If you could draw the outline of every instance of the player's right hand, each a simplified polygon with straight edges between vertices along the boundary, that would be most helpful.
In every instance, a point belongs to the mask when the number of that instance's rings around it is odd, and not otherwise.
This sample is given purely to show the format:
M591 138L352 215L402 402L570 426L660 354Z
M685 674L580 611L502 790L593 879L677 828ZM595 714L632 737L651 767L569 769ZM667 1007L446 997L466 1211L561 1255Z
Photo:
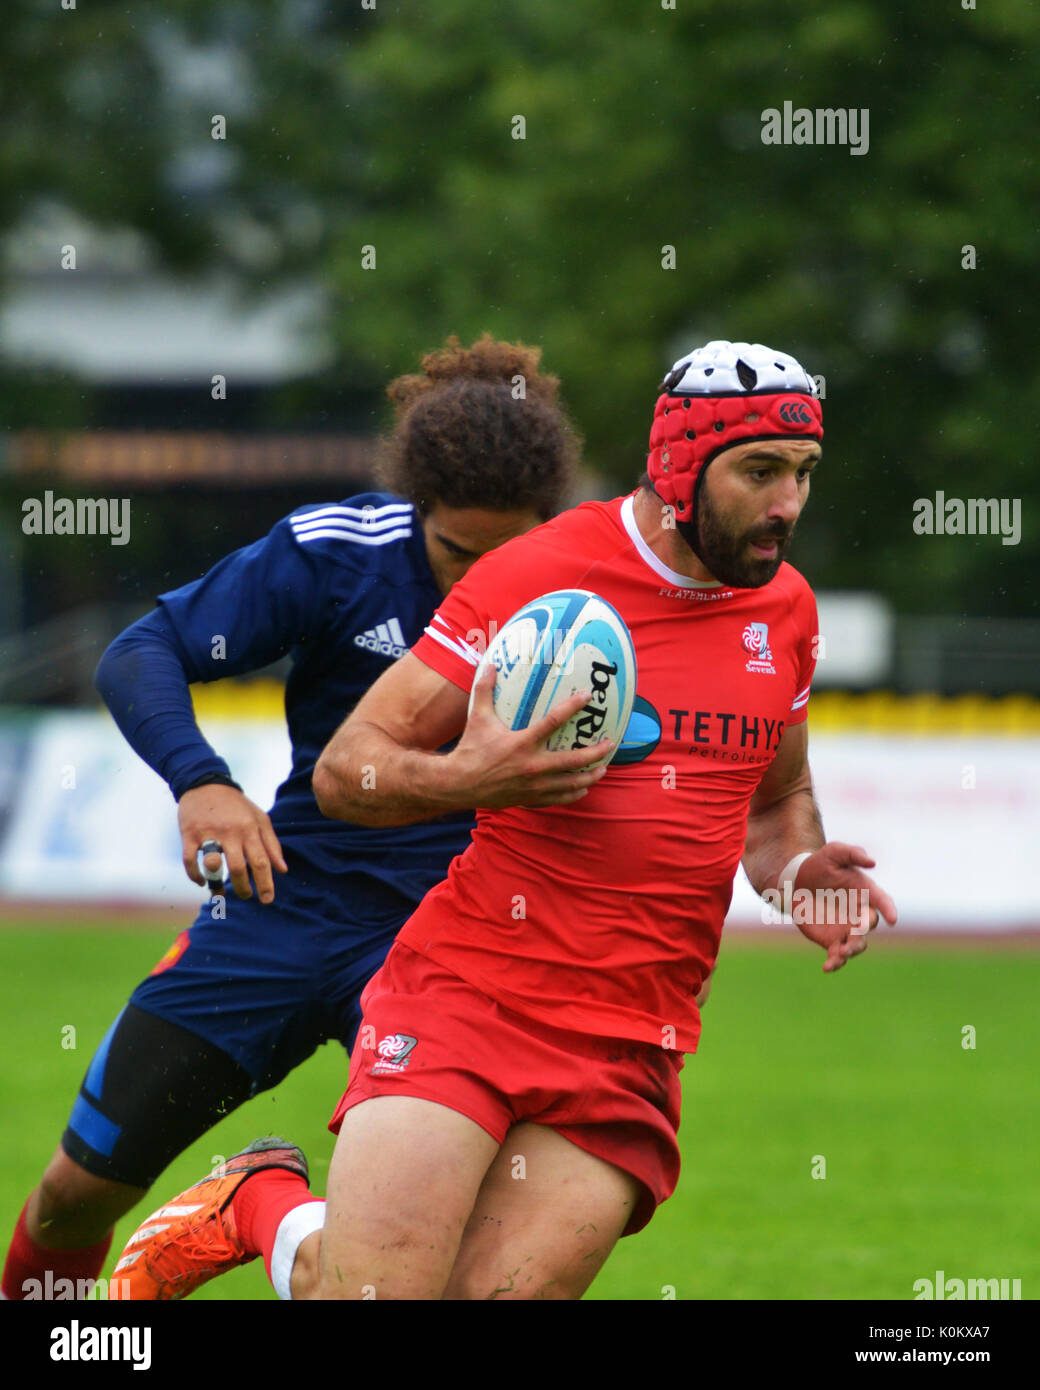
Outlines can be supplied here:
M269 903L275 898L272 866L282 873L288 872L280 844L267 814L237 789L220 783L197 787L183 794L178 803L178 822L182 840L182 861L189 880L204 887L205 881L198 865L198 853L205 840L216 840L222 847L236 896L245 899L252 897L251 874L261 903ZM219 872L219 855L207 854L204 864Z
M526 730L509 731L494 713L493 696L496 672L489 667L475 687L473 706L464 730L454 750L446 756L452 763L455 776L470 798L467 804L488 809L515 806L535 807L567 804L582 798L604 775L608 766L591 767L611 750L606 739L585 749L551 752L546 748L547 739L589 701L591 692L578 693Z

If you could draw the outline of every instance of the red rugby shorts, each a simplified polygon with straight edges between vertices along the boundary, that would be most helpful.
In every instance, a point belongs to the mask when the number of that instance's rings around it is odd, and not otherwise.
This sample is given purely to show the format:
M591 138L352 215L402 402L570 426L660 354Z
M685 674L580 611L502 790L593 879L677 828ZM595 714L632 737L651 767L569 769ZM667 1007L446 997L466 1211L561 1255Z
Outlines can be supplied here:
M656 1206L673 1193L681 1166L676 1136L679 1122L681 1054L641 1042L595 1036L553 1028L512 1011L423 955L397 942L362 995L363 1020L351 1062L349 1084L328 1127L336 1134L348 1109L372 1097L398 1094L439 1103L474 1120L501 1145L512 1126L525 1122L548 1125L582 1149L637 1177L644 1192L623 1234L633 1234L647 1224Z

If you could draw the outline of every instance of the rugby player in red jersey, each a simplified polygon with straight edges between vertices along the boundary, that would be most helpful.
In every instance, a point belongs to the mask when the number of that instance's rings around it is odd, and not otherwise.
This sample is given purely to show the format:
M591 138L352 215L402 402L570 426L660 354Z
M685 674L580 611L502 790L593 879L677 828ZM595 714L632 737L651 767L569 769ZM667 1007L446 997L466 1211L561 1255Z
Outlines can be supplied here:
M408 824L467 803L482 807L471 844L409 919L362 999L364 1015L348 1086L329 1127L339 1133L324 1209L294 1171L240 1169L175 1198L192 1215L157 1234L147 1224L126 1248L135 1297L173 1298L259 1251L254 1225L264 1226L272 1279L282 1296L334 1298L574 1298L582 1296L619 1237L641 1229L678 1180L679 1069L701 1033L698 1002L713 967L739 861L759 892L824 891L829 913L799 912L799 929L826 952L823 970L833 973L866 947L866 931L896 915L892 899L863 872L874 864L861 848L825 841L808 771L806 717L818 633L812 590L784 558L821 452L822 418L814 383L793 358L756 344L713 342L676 363L657 402L646 475L633 496L578 507L480 560L444 600L422 638L363 698L320 758L313 783L325 814L372 825ZM602 747L549 755L543 740L582 705L579 695L524 733L508 732L492 713L493 674L482 681L468 722L466 705L483 642L528 600L561 587L592 590L614 605L628 624L638 656L640 730L605 768ZM451 754L435 751L461 733Z

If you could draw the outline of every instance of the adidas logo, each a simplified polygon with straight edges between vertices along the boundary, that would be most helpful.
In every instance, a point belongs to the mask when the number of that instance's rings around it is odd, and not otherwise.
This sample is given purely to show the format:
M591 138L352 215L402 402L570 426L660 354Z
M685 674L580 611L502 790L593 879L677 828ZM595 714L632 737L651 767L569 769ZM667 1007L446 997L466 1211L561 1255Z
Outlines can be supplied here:
M354 637L354 645L378 654L398 659L409 649L399 621L396 616Z

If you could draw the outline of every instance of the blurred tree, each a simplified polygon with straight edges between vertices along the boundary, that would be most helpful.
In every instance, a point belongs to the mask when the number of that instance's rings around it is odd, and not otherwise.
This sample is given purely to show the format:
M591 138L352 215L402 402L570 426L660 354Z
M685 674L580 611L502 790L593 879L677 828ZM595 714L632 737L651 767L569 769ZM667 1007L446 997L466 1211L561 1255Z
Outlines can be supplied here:
M1034 614L1038 600L1023 563L1040 560L1032 461L1040 403L1040 375L1027 328L1034 291L1036 171L1029 154L1040 18L1030 0L989 0L977 8L808 0L792 8L755 0L594 0L487 5L486 0L379 1L375 10L308 0L201 0L125 5L82 0L76 13L50 4L7 17L0 65L14 118L0 147L0 229L12 226L34 200L55 199L99 223L140 229L166 263L187 273L219 266L255 285L308 271L330 287L340 370L375 386L453 330L466 339L484 330L541 343L586 436L589 461L625 486L639 474L656 384L675 355L709 337L750 338L792 351L826 380L826 464L794 558L818 585L878 588L905 610ZM935 494L1023 498L1023 541L915 536L913 501ZM763 144L763 112L789 100L797 107L867 110L869 147ZM227 140L210 140L213 114L227 116ZM294 409L307 408L307 387L286 388Z

